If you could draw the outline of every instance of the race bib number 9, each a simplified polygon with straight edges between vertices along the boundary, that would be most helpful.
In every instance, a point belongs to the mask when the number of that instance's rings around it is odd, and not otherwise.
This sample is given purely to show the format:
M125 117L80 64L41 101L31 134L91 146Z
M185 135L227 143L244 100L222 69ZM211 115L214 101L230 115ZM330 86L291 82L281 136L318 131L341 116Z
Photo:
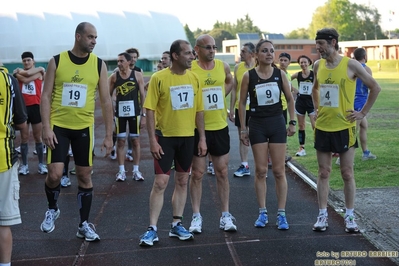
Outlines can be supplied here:
M275 82L271 82L269 83L265 83L259 84L255 86L258 105L261 106L271 105L275 104L280 101L280 90L277 83Z
M78 108L82 108L84 107L86 103L87 93L87 85L85 84L71 83L64 83L63 85L62 98L61 104L62 106L66 106Z
M134 100L131 101L120 101L118 107L118 113L119 117L131 117L135 116Z
M302 95L311 95L312 89L313 84L310 82L300 82L299 87L299 93Z
M204 110L214 110L223 109L224 107L224 100L222 87L211 87L207 88L203 88L202 90L203 96Z
M331 107L339 107L339 88L338 84L321 84L320 87L320 106Z
M186 109L193 108L194 104L194 94L193 90L192 85L181 85L179 86L174 86L170 87L170 91L172 108L174 110L182 110Z

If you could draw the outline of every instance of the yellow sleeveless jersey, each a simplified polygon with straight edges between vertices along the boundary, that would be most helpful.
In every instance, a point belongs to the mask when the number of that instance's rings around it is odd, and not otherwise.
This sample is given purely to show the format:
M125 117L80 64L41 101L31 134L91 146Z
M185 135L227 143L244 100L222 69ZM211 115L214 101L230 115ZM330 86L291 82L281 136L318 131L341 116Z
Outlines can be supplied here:
M254 66L250 68L246 68L245 66L245 62L240 62L237 68L236 73L236 77L235 77L237 81L236 96L235 109L238 109L239 106L240 94L241 87L243 75L245 74L245 72L255 67L255 64ZM246 110L249 110L249 100L247 100Z
M318 116L316 122L316 128L327 132L332 132L344 130L355 126L357 122L350 122L345 118L347 114L347 110L353 110L354 106L354 101L356 86L356 81L349 78L347 74L348 63L350 59L347 57L343 57L340 63L335 68L331 69L327 68L325 59L320 59L317 75L317 79L319 86L319 99Z
M98 66L98 59L96 55L90 53L88 61L81 65L74 64L70 59L67 51L61 53L58 66L55 75L55 81L52 98L51 113L50 121L52 125L76 130L86 128L94 124L95 96L99 79Z
M225 79L226 77L224 68L224 64L221 60L215 59L215 65L213 69L209 70L204 70L199 66L197 61L193 61L191 70L199 76L200 83L200 87L202 91L203 102L204 108L204 112L205 130L219 130L224 128L228 125L227 122L227 110L225 104Z
M284 92L282 90L281 94L282 110L286 110L287 108L287 103ZM291 76L288 72L286 73L285 73L289 83L289 87L291 88Z
M155 111L155 119L156 129L159 130L164 137L187 137L194 136L196 112L203 111L202 96L199 86L199 80L196 74L187 70L184 75L173 74L168 68L157 72L152 75L149 84L147 95L144 102L144 108Z

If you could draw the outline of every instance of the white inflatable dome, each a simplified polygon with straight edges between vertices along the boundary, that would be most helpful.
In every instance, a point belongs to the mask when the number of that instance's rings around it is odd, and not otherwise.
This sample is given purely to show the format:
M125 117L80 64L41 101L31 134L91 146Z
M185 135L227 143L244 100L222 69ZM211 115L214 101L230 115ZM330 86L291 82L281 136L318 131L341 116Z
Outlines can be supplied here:
M65 50L72 49L74 42L74 35L76 27L79 23L84 21L92 23L96 27L98 36L96 46L93 52L104 60L115 60L118 54L132 47L138 48L140 55L140 59L159 60L163 51L169 50L171 43L178 39L187 39L183 26L175 15L158 12L146 11L138 11L132 8L128 8L121 10L93 10L94 6L88 9L73 10L58 6L52 8L48 7L44 10L26 10L26 5L23 11L19 11L18 1L9 2L8 9L0 9L0 60L4 63L20 63L22 51L30 51L34 54L36 62L47 62L53 56Z

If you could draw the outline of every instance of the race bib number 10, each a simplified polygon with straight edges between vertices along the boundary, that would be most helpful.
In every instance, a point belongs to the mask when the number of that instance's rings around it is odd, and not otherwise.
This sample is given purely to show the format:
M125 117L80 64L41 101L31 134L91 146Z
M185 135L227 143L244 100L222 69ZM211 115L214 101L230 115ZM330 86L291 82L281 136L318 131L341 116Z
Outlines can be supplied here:
M203 88L202 90L203 96L204 110L214 110L223 109L224 107L224 99L223 94L222 87L210 87L208 88Z
M174 86L170 87L170 92L172 108L174 110L182 110L186 109L193 108L194 104L194 94L193 90L192 85L181 85L179 86Z
M82 108L84 107L86 103L87 93L87 85L85 84L71 83L64 83L63 85L62 98L61 104L62 106L66 106L78 108Z

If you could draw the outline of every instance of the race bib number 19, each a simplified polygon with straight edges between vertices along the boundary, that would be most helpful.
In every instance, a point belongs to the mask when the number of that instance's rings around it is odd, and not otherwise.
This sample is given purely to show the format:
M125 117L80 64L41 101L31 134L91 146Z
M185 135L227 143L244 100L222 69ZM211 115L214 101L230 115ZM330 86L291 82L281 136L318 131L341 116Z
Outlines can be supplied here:
M62 106L66 106L78 108L82 108L84 107L86 103L87 93L87 85L85 84L71 83L64 83L63 85L62 98L61 104Z
M172 108L174 110L182 110L186 109L193 108L194 104L194 94L193 90L192 85L181 85L179 86L174 86L170 87L170 92Z

